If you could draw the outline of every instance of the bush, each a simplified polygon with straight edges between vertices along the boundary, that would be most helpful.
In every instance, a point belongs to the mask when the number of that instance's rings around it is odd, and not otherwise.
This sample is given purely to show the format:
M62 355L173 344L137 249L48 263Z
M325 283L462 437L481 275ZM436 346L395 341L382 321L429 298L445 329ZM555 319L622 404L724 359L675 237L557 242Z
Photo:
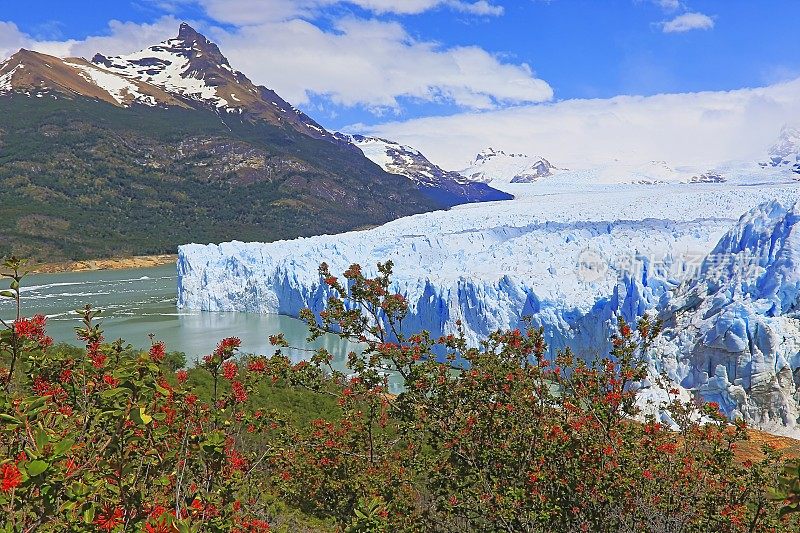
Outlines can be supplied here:
M148 352L127 351L120 342L107 344L92 308L83 309L83 324L76 333L87 345L82 353L51 346L40 317L4 323L0 344L6 365L0 399L0 502L4 531L265 531L271 529L367 531L797 531L797 519L779 509L788 496L769 497L781 473L781 459L769 450L758 463L737 460L736 442L748 438L745 426L729 424L714 405L685 405L675 399L665 407L677 427L669 428L637 409L636 392L647 376L641 360L660 328L645 318L634 328L621 321L608 358L586 363L566 352L548 360L542 330L532 329L495 332L478 347L468 347L460 334L434 339L425 332L405 336L402 325L408 307L403 297L391 291L391 262L370 279L354 264L339 281L323 263L319 272L331 295L320 316L304 311L312 339L330 331L365 346L362 354L350 353L346 375L333 369L331 354L320 348L305 362L294 364L280 352L288 344L280 334L271 339L277 350L273 356L238 356L238 338L225 339L195 369L174 371L162 343L154 342ZM10 261L12 285L2 296L19 299L20 262ZM399 396L387 393L387 371L402 375L405 387Z

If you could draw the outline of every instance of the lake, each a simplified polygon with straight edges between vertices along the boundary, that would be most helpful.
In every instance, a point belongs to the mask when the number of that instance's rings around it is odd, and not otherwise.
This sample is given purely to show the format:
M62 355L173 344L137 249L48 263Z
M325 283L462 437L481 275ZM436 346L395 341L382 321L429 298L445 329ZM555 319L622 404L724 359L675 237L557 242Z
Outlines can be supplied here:
M79 325L79 315L74 311L89 304L102 311L101 319L107 341L121 338L136 347L146 348L150 345L149 334L166 343L168 350L185 351L190 362L211 352L220 338L235 336L241 338L243 353L271 354L275 352L268 342L269 335L282 332L293 346L306 346L307 328L303 322L287 316L240 313L218 313L176 309L177 272L174 264L152 268L48 274L31 274L24 279L22 285L22 311L24 315L43 314L47 316L47 330L56 342L79 344L75 337L74 328ZM312 346L324 346L334 354L336 366L342 368L346 354L355 346L329 334ZM0 315L3 319L13 317L13 302L4 299L0 303ZM296 362L304 358L305 352L291 350L288 354ZM1 282L0 288L8 288L8 282Z

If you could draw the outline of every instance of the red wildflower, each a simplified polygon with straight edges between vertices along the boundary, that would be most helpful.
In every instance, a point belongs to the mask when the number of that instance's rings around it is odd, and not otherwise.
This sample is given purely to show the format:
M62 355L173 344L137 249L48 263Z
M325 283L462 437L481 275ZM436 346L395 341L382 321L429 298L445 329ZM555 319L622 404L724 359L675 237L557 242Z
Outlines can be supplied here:
M41 376L37 376L34 380L32 388L33 392L40 396L46 396L51 394L51 384Z
M75 460L71 458L68 458L68 459L64 461L64 466L66 470L66 475L69 476L73 474L77 468L78 466Z
M21 318L13 323L14 331L18 336L38 343L42 347L47 347L52 345L52 338L48 337L45 332L46 318L44 315L38 314L30 318Z
M235 378L238 371L238 367L236 363L232 362L225 362L222 366L222 374L224 378L230 381Z
M247 467L247 462L243 456L239 452L234 449L229 449L227 452L227 459L228 465L232 471L242 471Z
M270 527L268 523L264 521L257 519L252 519L251 521L242 521L242 532L251 533L267 533L270 531Z
M240 347L241 343L240 339L236 337L230 337L222 340L218 345L214 352L214 355L224 359L231 357L236 349Z
M95 518L94 522L99 528L107 531L111 531L123 523L124 513L123 509L118 507L114 508L110 506L105 506L99 515Z
M232 381L232 389L233 395L236 401L240 403L247 401L248 397L246 390L242 383L238 381Z
M176 377L179 383L183 383L184 382L188 379L188 373L187 371L182 369L183 370L178 370L176 373Z
M161 342L157 342L152 345L149 352L150 356L154 361L159 362L163 360L166 355L165 343Z
M119 381L112 376L108 374L104 374L102 379L105 384L111 387L114 387L119 384Z
M22 481L22 475L16 465L11 463L6 463L0 466L0 491L5 493L9 492L14 488L20 485Z
M662 453L669 454L673 454L677 452L677 445L673 443L667 443L660 445L655 449L658 451Z
M261 358L252 360L248 364L248 368L249 372L262 373L266 371L266 362Z
M154 524L149 524L149 523L145 525L145 533L174 533L175 529L170 523L168 519L164 519Z
M644 470L642 473L643 477L644 477L649 480L655 479L654 478L654 476L652 472L648 470Z

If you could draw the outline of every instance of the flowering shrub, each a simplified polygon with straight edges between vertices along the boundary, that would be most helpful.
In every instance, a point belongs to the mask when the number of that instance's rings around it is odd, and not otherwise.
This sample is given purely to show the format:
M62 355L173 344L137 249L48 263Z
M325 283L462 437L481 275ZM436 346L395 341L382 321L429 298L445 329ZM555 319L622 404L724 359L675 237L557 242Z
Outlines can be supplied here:
M280 351L289 345L281 334L270 338L277 350L272 357L239 355L240 339L226 338L192 370L171 368L164 344L154 341L148 351L133 351L119 341L107 344L93 308L84 308L77 336L87 348L81 353L52 346L42 317L2 322L2 390L0 402L0 531L141 531L152 532L308 530L373 531L796 531L799 523L790 515L779 517L780 502L767 490L780 478L780 459L768 450L762 462L737 461L735 443L747 437L746 427L728 424L714 405L685 405L675 399L667 408L678 427L671 429L637 411L636 390L648 382L640 359L658 333L659 325L644 318L635 328L621 321L609 357L593 362L580 361L567 352L548 358L543 332L534 328L493 333L478 347L468 347L460 334L434 339L427 332L404 334L407 301L391 290L391 263L385 263L371 279L355 264L337 279L323 263L319 273L331 296L321 314L303 311L312 339L331 331L360 345L347 359L347 373L336 371L331 354L321 348L296 365ZM13 259L6 263L12 286L0 295L19 301L22 263ZM388 394L389 375L399 376L405 387L399 395Z

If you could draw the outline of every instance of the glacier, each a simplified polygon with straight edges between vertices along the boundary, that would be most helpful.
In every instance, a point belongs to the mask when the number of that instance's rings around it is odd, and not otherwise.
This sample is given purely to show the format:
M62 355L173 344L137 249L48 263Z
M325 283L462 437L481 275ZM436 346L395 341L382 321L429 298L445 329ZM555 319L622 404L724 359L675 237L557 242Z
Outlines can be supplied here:
M427 329L436 335L455 332L457 319L462 322L468 340L473 344L497 328L516 327L523 316L532 315L535 324L544 326L553 350L568 346L586 356L605 352L609 324L619 314L630 320L657 306L664 297L698 272L703 259L743 212L775 197L789 203L798 197L796 184L779 180L756 187L732 184L573 186L581 180L566 178L545 183L504 186L516 200L463 205L452 209L408 217L368 230L269 243L190 244L179 247L178 306L183 308L297 315L304 306L320 311L327 295L316 268L323 260L339 273L355 262L367 267L390 258L395 264L395 286L411 303L408 330Z
M756 207L743 215L735 226L724 235L703 262L699 276L678 289L660 312L667 327L654 350L654 368L684 389L694 391L706 401L716 401L730 418L741 418L776 433L796 429L800 410L798 387L800 383L800 240L800 202L788 203L773 200Z

